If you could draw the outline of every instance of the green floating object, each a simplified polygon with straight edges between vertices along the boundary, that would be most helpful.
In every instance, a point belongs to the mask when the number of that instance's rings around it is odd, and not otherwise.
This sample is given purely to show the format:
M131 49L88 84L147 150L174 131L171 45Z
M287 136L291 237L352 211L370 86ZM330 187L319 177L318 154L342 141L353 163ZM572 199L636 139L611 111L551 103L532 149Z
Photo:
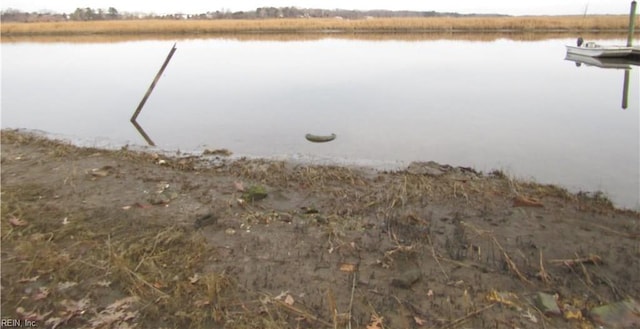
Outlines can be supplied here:
M242 199L246 200L247 201L258 201L263 199L267 197L268 194L266 190L263 186L259 185L255 185L248 188L242 195Z
M554 315L558 316L562 314L560 309L557 304L557 302L554 296L550 294L540 292L535 295L534 300L538 308L546 315Z
M640 326L640 304L632 299L622 301L596 307L591 310L590 314L593 320L599 324L614 328L623 328Z
M306 133L305 138L309 141L317 143L320 143L332 141L338 136L334 133L333 133L329 135L319 135L307 134Z

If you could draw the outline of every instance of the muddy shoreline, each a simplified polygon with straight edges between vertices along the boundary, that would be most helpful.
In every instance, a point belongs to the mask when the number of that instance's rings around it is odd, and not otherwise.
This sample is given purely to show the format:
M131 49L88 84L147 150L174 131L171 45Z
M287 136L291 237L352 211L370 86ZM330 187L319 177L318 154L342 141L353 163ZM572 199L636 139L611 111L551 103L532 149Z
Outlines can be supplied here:
M254 159L227 160L224 156L181 157L135 151L81 148L21 132L3 130L2 135L2 310L2 319L31 319L44 327L95 328L137 327L244 328L328 327L427 328L594 328L599 325L634 328L640 325L640 317L631 311L612 318L610 307L638 308L640 293L640 213L616 208L599 195L570 193L561 188L511 179L499 172L488 173L428 163L401 171L387 172Z

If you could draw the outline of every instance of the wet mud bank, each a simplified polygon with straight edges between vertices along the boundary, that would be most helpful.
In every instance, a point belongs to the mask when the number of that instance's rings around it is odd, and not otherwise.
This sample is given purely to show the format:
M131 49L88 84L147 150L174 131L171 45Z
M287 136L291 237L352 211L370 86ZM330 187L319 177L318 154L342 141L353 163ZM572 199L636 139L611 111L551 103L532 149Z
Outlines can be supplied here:
M279 161L228 159L223 155L173 156L135 151L82 148L24 133L6 130L1 135L2 319L34 320L43 327L95 328L212 328L296 328L410 328L595 328L599 326L625 328L639 327L640 267L640 214L615 208L599 195L573 194L561 188L512 179L499 172L485 173L433 163L413 164L404 170L389 172L334 166L318 166Z

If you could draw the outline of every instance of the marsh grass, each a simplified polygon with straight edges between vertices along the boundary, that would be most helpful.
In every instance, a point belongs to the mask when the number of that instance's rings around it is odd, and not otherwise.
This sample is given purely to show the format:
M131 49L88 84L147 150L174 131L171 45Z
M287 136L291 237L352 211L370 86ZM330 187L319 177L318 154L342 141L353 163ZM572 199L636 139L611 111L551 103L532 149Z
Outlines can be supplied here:
M43 315L45 310L55 310L56 314L67 312L63 303L54 303L55 300L88 300L92 307L103 307L123 298L132 297L139 301L139 316L151 323L158 318L158 324L169 321L176 326L209 327L211 322L226 316L229 293L234 291L235 283L226 273L206 272L202 266L208 258L215 254L202 236L193 234L175 225L156 225L134 218L124 218L121 224L96 219L98 213L80 209L60 209L49 204L55 191L40 185L27 184L2 187L1 221L3 254L3 295L2 306L3 314L12 315L17 306ZM10 224L9 218L19 218L25 222L24 227ZM88 311L81 321L90 320L93 315ZM65 224L62 219L67 216L72 219Z
M391 32L395 33L418 32L525 32L626 31L628 27L628 17L624 15L603 15L601 16L532 16L510 17L464 17L460 18L442 17L420 18L383 18L354 20L334 19L277 19L255 20L133 20L78 22L3 23L0 30L4 38L8 36L41 35L61 36L76 35L188 35L234 33L285 33L308 32Z
M328 39L375 41L403 41L407 42L420 41L454 40L469 41L494 41L500 39L519 41L536 41L541 40L575 38L577 32L486 32L482 33L462 32L452 32L432 31L428 32L386 33L376 32L359 33L355 32L332 33L318 32L262 33L241 33L237 32L229 33L203 34L90 34L64 35L17 35L3 36L1 42L6 43L26 42L49 43L113 43L135 41L150 40L178 42L184 40L203 40L210 39L233 40L242 42L259 41L294 42ZM600 39L614 39L625 38L625 34L621 32L605 32L579 32L585 40Z

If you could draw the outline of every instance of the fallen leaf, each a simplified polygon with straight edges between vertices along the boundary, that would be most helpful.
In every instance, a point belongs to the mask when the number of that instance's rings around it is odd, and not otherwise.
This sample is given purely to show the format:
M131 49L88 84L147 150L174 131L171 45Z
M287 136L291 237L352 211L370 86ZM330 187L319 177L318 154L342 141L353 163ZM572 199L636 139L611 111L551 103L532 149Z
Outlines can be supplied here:
M38 290L38 292L31 298L35 301L46 299L48 297L49 293L50 292L48 288L44 287L40 287Z
M243 191L245 190L242 182L235 181L234 184L235 189L238 191Z
M127 297L116 301L108 306L98 314L94 318L90 320L91 328L117 328L122 329L131 328L131 326L125 322L137 317L139 311L128 311L132 306L135 303L139 300L137 297Z
M31 241L44 241L51 237L52 236L50 236L46 234L39 233L35 233L31 235L30 238Z
M40 314L34 311L30 312L28 312L22 307L17 307L15 312L21 319L26 320L39 322L43 321L46 317L52 313L51 311L44 314Z
M108 306L107 305L106 310L111 310L126 309L130 307L133 304L139 301L139 297L126 297L121 299L117 300Z
M496 302L519 310L523 309L519 305L519 301L518 296L513 293L509 292L499 292L493 289L486 297L487 300L491 302Z
M65 319L58 317L51 317L53 318L48 318L45 322L45 326L49 327L53 329L57 328L60 325L67 321L69 319Z
M384 318L375 314L373 314L372 313L371 318L369 325L367 325L366 329L382 329L383 327L382 323Z
M75 282L71 282L70 281L66 282L62 282L58 284L58 290L61 291L65 290L77 285L79 283Z
M354 264L346 263L342 263L339 268L340 270L341 271L349 273L351 273L355 272L356 268L356 265Z
M424 326L426 322L425 320L420 318L416 316L414 316L414 320L418 326Z
M12 216L12 217L8 219L9 223L14 226L19 227L23 227L28 225L29 223L25 220Z
M162 282L156 281L157 282L153 283L153 286L158 289L161 289L166 287Z
M563 314L565 319L570 320L579 320L583 319L583 316L581 310L575 307L568 304L565 304L563 308Z
M294 298L290 295L289 294L285 297L284 302L285 303L290 306L294 304Z
M521 315L525 318L532 322L533 323L538 323L538 321L537 317L530 312L530 310L527 310L527 312L522 314Z
M105 177L113 173L114 169L112 166L104 166L100 168L95 168L91 170L91 175L95 177Z
M513 199L513 207L543 207L543 205L539 200L522 196L518 196Z
M97 285L101 287L109 287L111 285L111 281L103 280L96 282L96 286Z
M199 307L206 306L210 304L210 301L208 300L197 300L193 303L195 307Z
M29 278L23 278L18 280L17 282L19 283L34 282L38 280L39 279L39 275L36 275L36 276Z
M278 295L273 298L277 300L281 300L287 296L289 292L289 291L284 291L282 292Z
M191 277L189 277L189 282L192 284L194 284L198 282L200 278L198 274L197 273L195 274Z
M144 204L137 202L133 205L139 208L145 209L149 208L153 207L152 206L148 204Z

